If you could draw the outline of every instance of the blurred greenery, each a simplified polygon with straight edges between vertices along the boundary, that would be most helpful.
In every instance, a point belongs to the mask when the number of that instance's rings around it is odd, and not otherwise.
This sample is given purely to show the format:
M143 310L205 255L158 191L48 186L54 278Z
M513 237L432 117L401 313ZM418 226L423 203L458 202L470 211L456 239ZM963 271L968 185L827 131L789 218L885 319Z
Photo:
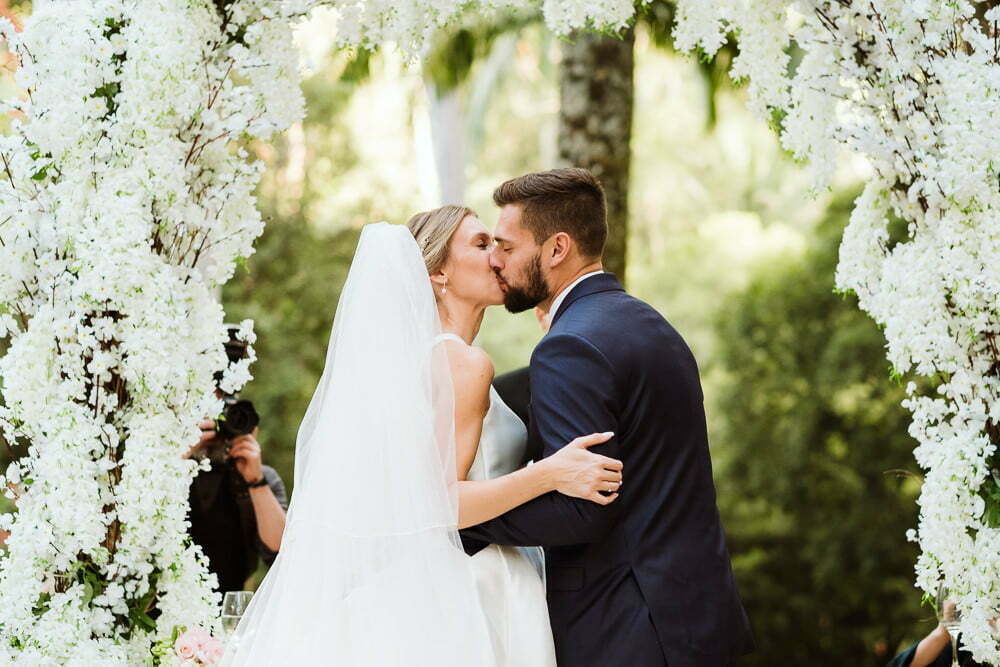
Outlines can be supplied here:
M855 297L842 298L832 292L839 240L851 208L852 197L838 197L816 230L804 255L759 266L746 289L728 298L717 315L718 361L728 370L718 389L718 410L725 418L714 444L719 501L740 586L760 647L745 665L802 664L883 665L924 617L927 631L934 627L933 610L919 610L920 595L913 585L912 566L918 550L902 536L916 521L919 478L901 469L915 469L912 459L913 440L907 434L908 414L900 405L905 391L889 380L883 337L877 326L858 309Z

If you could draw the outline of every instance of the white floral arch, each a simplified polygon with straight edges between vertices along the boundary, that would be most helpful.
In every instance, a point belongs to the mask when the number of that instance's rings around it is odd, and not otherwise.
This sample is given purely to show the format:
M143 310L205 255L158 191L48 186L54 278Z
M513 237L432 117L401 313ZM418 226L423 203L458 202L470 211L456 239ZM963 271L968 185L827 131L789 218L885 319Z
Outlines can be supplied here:
M87 665L175 661L162 647L177 626L214 625L219 605L198 552L185 541L185 503L195 464L180 458L202 415L218 412L211 375L225 366L223 312L212 293L250 253L263 226L252 194L262 169L239 144L284 130L304 113L290 26L318 3L335 6L340 45L374 47L390 41L417 55L435 30L466 10L503 11L538 0L411 0L188 0L39 0L24 32L3 27L10 47L20 58L18 84L29 93L6 104L16 119L13 134L0 140L0 337L10 336L11 348L0 361L0 426L6 441L26 446L26 454L4 478L19 499L0 573L0 658ZM915 377L908 387L917 460L927 472L920 500L918 586L932 594L946 577L963 611L965 642L980 661L1000 662L989 620L1000 613L1000 496L994 451L1000 434L1000 218L1000 64L997 2L909 0L678 0L677 45L712 55L732 31L741 45L732 74L748 80L751 106L764 117L781 119L783 145L810 165L821 187L842 147L867 157L875 173L859 198L842 245L837 286L857 293L862 307L884 326L888 357L897 372ZM555 32L625 26L636 11L632 0L543 0L544 19ZM227 369L225 382L237 389L249 378L248 361ZM792 68L787 47L794 41L804 56Z

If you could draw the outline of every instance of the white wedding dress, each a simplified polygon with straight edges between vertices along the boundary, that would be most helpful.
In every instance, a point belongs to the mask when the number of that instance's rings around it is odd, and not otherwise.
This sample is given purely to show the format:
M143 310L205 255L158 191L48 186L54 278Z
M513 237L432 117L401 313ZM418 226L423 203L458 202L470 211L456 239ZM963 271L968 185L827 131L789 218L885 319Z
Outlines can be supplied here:
M543 551L537 547L513 547L490 545L471 557L477 587L488 625L498 667L555 667L556 661L545 596ZM484 420L479 447L467 477L469 481L493 479L514 471L521 467L527 445L527 431L523 422L503 401L495 389L490 387L490 406ZM464 343L458 336L443 334L438 339L451 339Z

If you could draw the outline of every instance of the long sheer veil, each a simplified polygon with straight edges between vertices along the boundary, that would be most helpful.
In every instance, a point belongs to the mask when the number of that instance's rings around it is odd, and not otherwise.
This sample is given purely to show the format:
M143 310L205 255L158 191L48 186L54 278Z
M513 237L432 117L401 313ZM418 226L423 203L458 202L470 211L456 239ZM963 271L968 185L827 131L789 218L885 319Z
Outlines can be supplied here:
M379 222L364 228L338 307L331 334L324 372L299 430L296 446L295 485L280 552L230 641L223 665L349 665L381 667L427 665L481 666L495 663L472 572L457 535L457 496L452 389L445 348L434 343L440 328L433 291L418 247L407 228Z

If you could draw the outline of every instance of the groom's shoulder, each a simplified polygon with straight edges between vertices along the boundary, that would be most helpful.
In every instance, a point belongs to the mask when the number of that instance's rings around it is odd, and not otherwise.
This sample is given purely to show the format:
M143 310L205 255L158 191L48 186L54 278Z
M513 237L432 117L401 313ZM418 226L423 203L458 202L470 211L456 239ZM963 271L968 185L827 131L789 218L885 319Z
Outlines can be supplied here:
M644 351L670 344L678 344L680 336L663 315L650 304L622 290L592 294L573 303L553 325L548 338L554 335L572 335L586 340L608 358L618 363L634 356L642 356Z
M623 290L622 289L591 294L575 302L568 308L559 322L563 331L590 337L604 338L605 336L620 337L638 325L648 325L654 322L667 323L663 315L648 303Z

